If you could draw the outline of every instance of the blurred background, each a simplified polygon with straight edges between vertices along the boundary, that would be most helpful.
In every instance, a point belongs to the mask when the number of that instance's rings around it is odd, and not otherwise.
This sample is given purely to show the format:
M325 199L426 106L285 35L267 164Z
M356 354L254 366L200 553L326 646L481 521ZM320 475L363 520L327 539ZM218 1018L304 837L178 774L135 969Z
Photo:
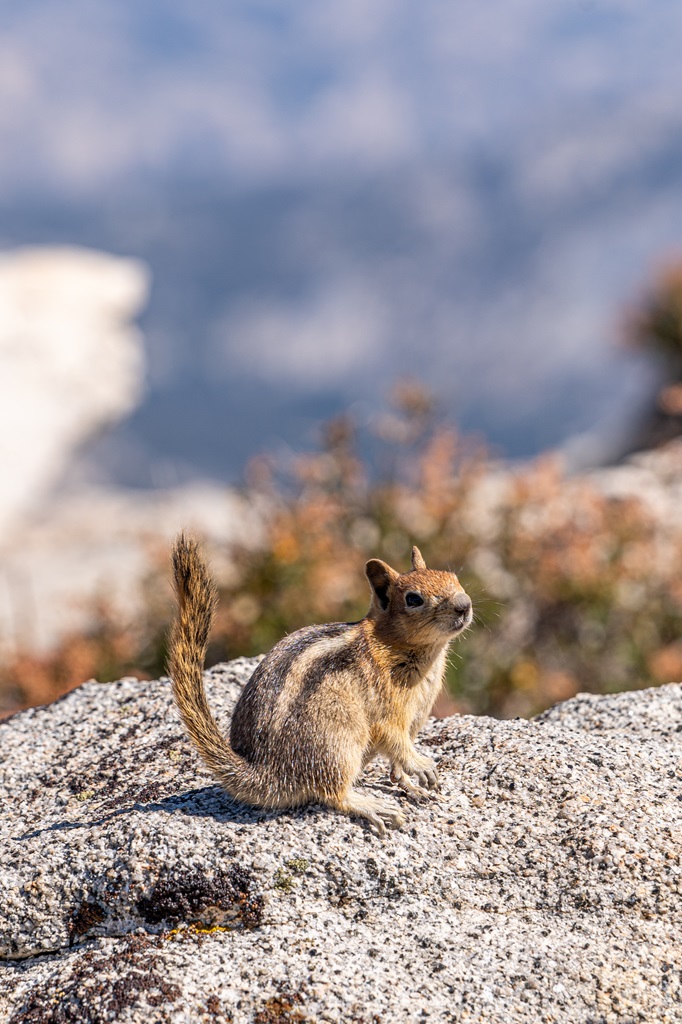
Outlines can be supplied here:
M459 569L479 608L478 627L457 648L442 709L528 715L581 689L614 690L682 678L682 599L677 582L682 361L682 9L672 0L648 8L627 0L512 0L495 10L454 0L293 3L129 0L8 0L0 18L0 712L51 699L86 678L162 672L169 601L165 563L168 538L183 525L203 536L225 592L212 658L262 651L285 631L315 620L361 616L366 605L363 559L376 554L402 567L415 540L432 562Z

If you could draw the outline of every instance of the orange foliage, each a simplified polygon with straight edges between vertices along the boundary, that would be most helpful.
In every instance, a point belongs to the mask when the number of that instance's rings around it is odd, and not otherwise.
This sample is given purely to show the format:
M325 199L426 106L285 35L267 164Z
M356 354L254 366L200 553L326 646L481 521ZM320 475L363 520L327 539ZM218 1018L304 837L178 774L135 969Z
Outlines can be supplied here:
M682 560L682 534L665 534L640 500L607 497L590 478L567 478L558 458L546 456L512 471L494 462L484 451L439 422L431 400L416 384L402 386L390 414L378 420L372 439L360 439L351 417L338 418L326 427L320 451L297 458L285 474L262 456L249 467L247 478L251 492L260 492L270 509L265 542L258 550L234 545L229 552L235 579L221 584L221 603L210 651L212 661L265 651L284 634L312 622L359 619L367 609L368 592L362 569L365 558L378 556L400 568L407 567L411 545L417 542L430 565L457 570L474 600L477 622L468 635L455 645L448 680L452 709L507 716L531 714L580 690L608 691L657 684L682 675L682 589L677 568ZM102 610L98 627L87 636L70 638L48 659L21 657L2 671L0 689L17 704L46 700L87 677L110 678L142 668L149 675L162 673L168 602L158 597L167 590L165 566L158 566L147 619L131 628L118 624ZM359 455L371 445L372 461Z

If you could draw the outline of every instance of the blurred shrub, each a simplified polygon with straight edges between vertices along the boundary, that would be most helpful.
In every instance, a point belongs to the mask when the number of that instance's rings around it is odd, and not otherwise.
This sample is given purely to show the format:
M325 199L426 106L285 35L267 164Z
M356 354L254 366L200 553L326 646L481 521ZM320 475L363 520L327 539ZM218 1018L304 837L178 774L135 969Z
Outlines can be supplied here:
M665 359L671 371L678 379L682 378L682 262L673 262L661 271L637 307L630 315L626 334L631 344L647 351L654 351Z
M69 634L48 654L42 655L29 651L21 651L0 665L0 717L19 708L48 703L89 679L112 681L129 674L143 679L157 677L161 672L166 658L165 625L173 609L163 574L159 567L152 573L144 588L148 597L145 616L132 622L123 620L102 598L92 610L90 627L87 631Z
M369 592L362 570L365 558L378 555L402 571L408 567L411 544L418 543L430 566L455 570L474 599L477 621L466 637L454 643L447 683L457 710L506 716L530 714L582 690L609 692L682 678L682 586L679 535L664 533L640 499L607 497L590 477L568 478L556 458L544 457L513 471L493 461L484 450L440 423L428 396L417 385L404 385L396 392L393 411L372 426L372 461L358 454L370 443L349 416L327 424L319 451L295 459L284 470L263 456L249 466L247 488L264 496L269 512L265 543L259 549L232 548L233 579L220 585L221 601L209 660L263 653L285 633L312 622L359 619L366 613ZM89 637L70 637L49 660L24 658L5 668L1 681L23 704L45 699L90 675L106 680L142 668L149 676L163 672L165 626L170 613L164 565L150 582L147 620L124 629L102 610L98 626Z
M662 269L640 301L637 307L631 311L626 321L625 339L630 346L654 357L660 365L664 382L659 391L650 422L643 426L640 446L647 447L654 446L682 433L682 261L676 261Z

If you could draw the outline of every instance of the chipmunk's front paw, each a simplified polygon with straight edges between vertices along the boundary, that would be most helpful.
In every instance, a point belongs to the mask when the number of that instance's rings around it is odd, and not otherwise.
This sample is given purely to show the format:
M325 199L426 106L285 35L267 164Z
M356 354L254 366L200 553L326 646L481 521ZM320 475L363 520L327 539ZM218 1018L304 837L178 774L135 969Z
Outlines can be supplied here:
M431 792L426 788L420 785L415 784L401 767L396 765L392 768L390 776L391 780L408 796L417 801L427 799L431 796Z
M440 788L438 776L435 764L432 760L424 755L418 755L418 759L415 759L415 770L410 774L414 774L422 786L429 790L436 791Z
M422 798L432 796L439 787L439 783L434 762L427 757L415 753L415 757L410 761L402 765L394 764L391 771L391 779L395 782L406 792L412 796ZM415 777L418 784L416 785L410 780L409 776Z

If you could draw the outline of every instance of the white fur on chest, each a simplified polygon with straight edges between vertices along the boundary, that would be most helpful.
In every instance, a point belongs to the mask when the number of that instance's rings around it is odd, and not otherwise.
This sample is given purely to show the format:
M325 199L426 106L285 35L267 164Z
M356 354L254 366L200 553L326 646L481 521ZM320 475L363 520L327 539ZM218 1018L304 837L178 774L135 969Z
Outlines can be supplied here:
M414 698L414 704L411 717L410 734L414 738L420 730L429 716L434 703L441 689L446 665L447 652L445 649L436 659L420 683L415 689Z

